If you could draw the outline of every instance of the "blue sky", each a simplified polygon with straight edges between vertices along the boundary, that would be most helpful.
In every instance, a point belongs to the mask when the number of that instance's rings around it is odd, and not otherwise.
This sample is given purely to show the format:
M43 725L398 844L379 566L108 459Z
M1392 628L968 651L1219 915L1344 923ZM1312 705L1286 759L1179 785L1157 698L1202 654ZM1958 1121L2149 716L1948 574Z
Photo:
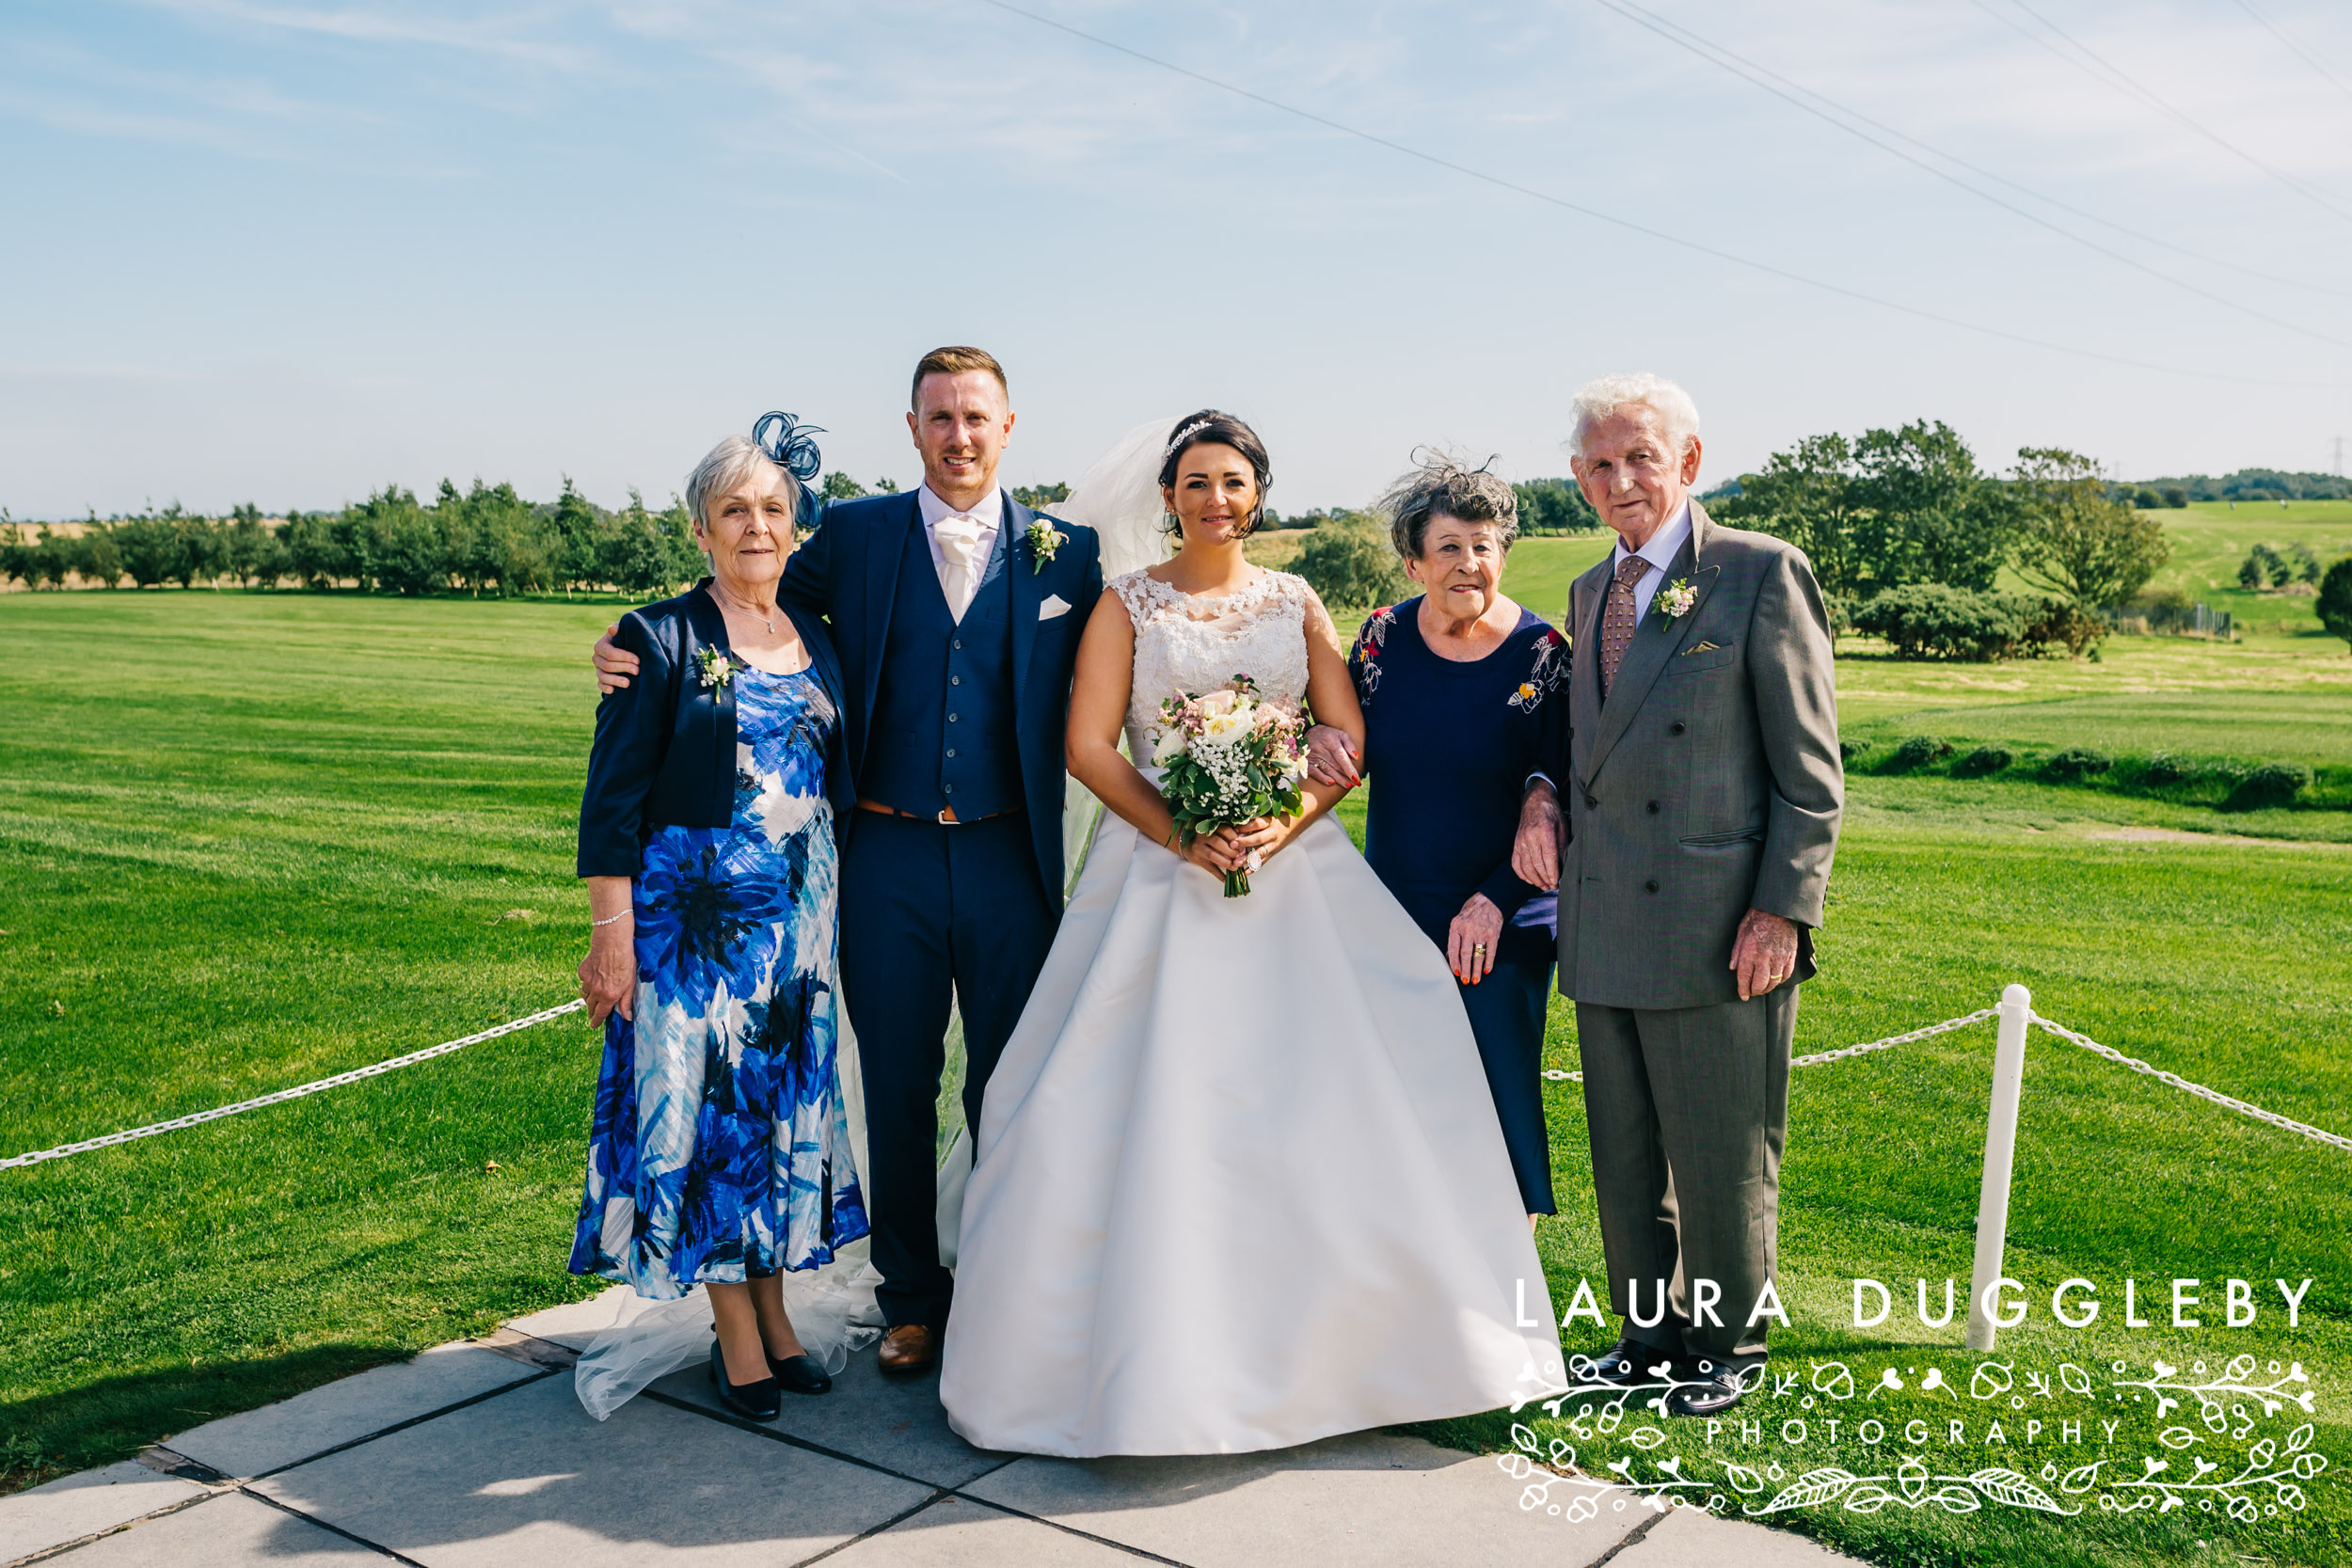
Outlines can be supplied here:
M1711 482L1810 432L1943 417L1997 463L2024 443L2077 446L2132 474L2332 465L2329 439L2352 431L2352 12L2321 0L1830 0L1169 7L1113 0L1020 0L1023 8L1198 74L1171 71L982 0L611 6L370 0L8 0L0 24L0 503L21 518L165 504L331 507L382 483L507 479L543 498L568 473L596 499L666 499L710 441L778 405L825 424L827 466L911 482L918 471L898 418L913 358L942 341L983 343L1008 362L1020 415L1007 481L1069 478L1133 423L1214 403L1255 420L1274 449L1279 509L1364 500L1425 440L1497 454L1520 477L1563 471L1564 406L1578 381L1609 369L1653 369L1691 387L1705 419ZM1826 123L1640 24L1641 12L1917 142L1914 156L2119 254L2101 255ZM1641 235L1220 89L1221 83L1549 197L1842 289L2082 352L2041 348L1891 310Z

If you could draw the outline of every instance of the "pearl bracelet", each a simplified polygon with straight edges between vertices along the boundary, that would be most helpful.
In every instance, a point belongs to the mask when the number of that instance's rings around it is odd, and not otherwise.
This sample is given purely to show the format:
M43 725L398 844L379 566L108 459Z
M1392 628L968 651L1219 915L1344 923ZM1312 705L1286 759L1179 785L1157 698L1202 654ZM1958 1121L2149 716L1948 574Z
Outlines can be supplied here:
M604 927L615 923L633 911L625 910L611 916L601 919L594 919L591 923L592 928Z

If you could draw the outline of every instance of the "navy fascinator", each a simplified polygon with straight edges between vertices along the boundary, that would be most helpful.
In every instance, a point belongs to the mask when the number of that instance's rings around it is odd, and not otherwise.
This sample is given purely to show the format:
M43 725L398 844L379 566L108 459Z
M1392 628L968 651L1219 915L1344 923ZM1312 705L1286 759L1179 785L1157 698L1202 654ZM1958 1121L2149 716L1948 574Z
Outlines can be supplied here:
M799 421L793 414L772 410L761 416L753 428L752 441L768 456L804 483L816 479L821 468L821 455L814 437L823 428Z

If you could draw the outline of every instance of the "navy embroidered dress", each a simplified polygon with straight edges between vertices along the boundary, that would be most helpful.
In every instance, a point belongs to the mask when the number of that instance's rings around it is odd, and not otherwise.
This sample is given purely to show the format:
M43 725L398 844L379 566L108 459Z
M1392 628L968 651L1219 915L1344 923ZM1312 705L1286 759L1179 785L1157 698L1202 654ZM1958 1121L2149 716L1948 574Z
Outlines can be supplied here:
M632 896L638 976L635 1022L609 1017L586 1180L570 1270L629 1282L644 1296L675 1299L702 1281L732 1281L826 1264L837 1247L868 1233L837 1069L835 998L837 852L824 770L828 737L839 719L813 671L785 676L739 666L734 677L738 768L733 820L724 830L663 825L649 835Z
M1565 776L1568 647L1558 632L1528 610L1494 653L1471 661L1448 660L1429 648L1419 628L1420 597L1374 611L1360 629L1348 659L1367 727L1363 769L1368 784L1366 860L1430 940L1444 949L1451 922L1473 894L1485 893L1506 921L1491 973L1459 990L1475 1036L1528 1212L1554 1212L1539 1070L1555 951L1556 895L1519 880L1509 863L1529 775Z

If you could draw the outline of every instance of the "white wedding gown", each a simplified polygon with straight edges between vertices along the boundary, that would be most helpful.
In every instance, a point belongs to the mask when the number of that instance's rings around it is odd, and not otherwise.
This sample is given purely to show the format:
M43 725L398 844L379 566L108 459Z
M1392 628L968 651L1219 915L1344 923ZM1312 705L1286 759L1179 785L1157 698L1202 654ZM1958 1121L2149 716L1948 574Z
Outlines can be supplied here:
M1549 1296L1471 1034L1444 958L1392 899L1335 821L1319 819L1255 874L1249 896L1225 899L1220 881L1106 816L1030 1001L990 1081L964 1204L940 1393L955 1431L980 1448L1069 1456L1232 1452L1285 1447L1348 1431L1486 1411L1559 1380L1562 1360ZM1307 686L1303 580L1276 573L1224 599L1192 598L1136 572L1112 582L1137 626L1128 749L1141 758L1163 696L1210 689L1245 672L1268 694L1297 701Z

